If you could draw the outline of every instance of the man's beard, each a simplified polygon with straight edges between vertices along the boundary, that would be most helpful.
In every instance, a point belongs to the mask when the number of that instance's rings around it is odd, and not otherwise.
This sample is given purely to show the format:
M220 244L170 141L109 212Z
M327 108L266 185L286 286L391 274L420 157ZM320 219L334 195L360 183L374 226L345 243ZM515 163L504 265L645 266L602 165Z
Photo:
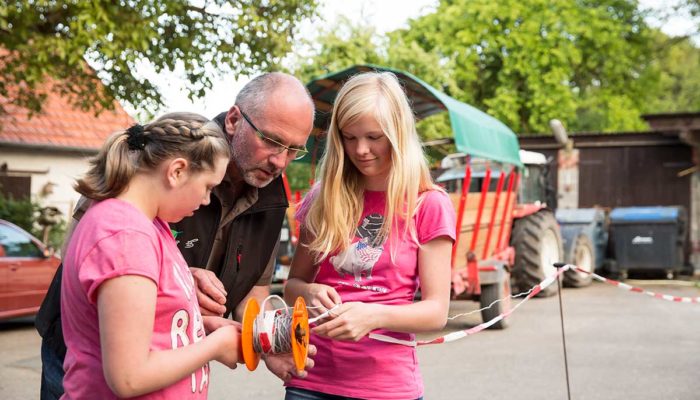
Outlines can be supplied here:
M256 170L261 169L267 172L267 170L260 168L254 168L244 173L243 178L246 183L252 186L259 188L263 188L269 184L275 179L281 175L281 171L272 174L272 176L266 179L261 179L256 176Z
M266 162L251 165L250 160L246 156L248 155L242 155L242 157L238 157L234 159L239 171L241 171L243 179L247 184L258 188L262 188L268 185L282 173L282 170L278 170L273 166ZM263 171L267 174L262 178L260 177L261 171ZM243 161L242 165L237 161Z

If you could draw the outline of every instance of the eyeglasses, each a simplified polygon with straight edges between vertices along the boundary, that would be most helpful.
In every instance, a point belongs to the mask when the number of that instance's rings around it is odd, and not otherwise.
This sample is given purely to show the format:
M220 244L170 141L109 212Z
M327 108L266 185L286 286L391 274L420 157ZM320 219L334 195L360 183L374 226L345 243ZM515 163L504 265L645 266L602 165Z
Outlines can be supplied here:
M248 124L252 127L256 134L263 142L269 151L276 155L281 153L287 150L287 157L296 160L303 158L308 152L305 146L297 147L299 146L287 146L269 137L263 133L257 128L246 114L239 108L240 113Z

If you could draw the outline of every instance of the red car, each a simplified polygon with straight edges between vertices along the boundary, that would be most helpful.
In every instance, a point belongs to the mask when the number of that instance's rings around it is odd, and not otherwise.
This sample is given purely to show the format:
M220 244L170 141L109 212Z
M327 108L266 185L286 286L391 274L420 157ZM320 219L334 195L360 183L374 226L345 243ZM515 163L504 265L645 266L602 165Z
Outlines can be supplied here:
M35 314L38 310L46 294L53 277L60 263L60 259L48 248L37 239L16 225L0 219L0 319L4 319Z

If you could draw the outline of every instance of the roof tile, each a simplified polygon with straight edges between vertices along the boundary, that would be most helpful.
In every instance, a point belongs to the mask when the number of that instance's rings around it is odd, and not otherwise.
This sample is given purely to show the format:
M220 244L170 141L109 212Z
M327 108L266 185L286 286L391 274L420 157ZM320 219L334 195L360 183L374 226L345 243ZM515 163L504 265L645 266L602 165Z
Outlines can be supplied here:
M106 138L115 131L126 128L134 123L134 119L127 114L117 101L113 111L104 111L97 117L90 111L86 112L73 107L66 98L61 97L57 92L48 92L46 101L41 112L29 118L27 110L11 104L4 99L0 98L0 103L4 104L6 114L0 116L0 141L12 143L29 143L63 147L74 147L94 149L99 149Z

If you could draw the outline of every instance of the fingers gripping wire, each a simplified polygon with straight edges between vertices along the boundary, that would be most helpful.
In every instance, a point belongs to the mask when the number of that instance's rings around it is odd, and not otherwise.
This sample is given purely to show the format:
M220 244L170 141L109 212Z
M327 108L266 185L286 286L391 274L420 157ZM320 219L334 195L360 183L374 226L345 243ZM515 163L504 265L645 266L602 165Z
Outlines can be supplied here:
M313 318L309 319L309 324L311 324L315 323L320 320L329 316L335 317L336 315L333 314L333 311L340 306L340 304L336 304L330 309L328 309L324 312L318 316ZM314 307L307 307L307 309L311 309L326 308L323 306L318 306Z

